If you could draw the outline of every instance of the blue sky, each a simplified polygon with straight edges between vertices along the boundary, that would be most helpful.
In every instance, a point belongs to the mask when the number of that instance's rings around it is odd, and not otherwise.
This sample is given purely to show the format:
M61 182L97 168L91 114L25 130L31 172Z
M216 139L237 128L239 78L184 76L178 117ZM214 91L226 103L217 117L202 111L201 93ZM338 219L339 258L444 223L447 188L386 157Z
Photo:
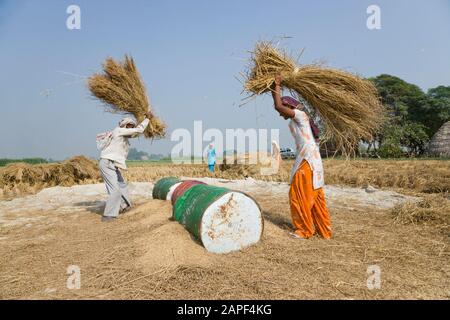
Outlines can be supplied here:
M0 108L2 123L0 127L0 157L40 157L62 159L79 154L96 157L95 135L115 126L121 116L108 114L90 97L82 78L73 75L87 76L98 70L102 61L108 56L120 58L127 52L133 55L146 84L156 113L168 123L169 131L168 139L151 142L142 138L134 143L137 148L150 153L168 153L174 144L169 138L172 130L179 128L193 129L194 120L203 120L203 128L279 128L282 146L293 145L285 122L273 111L271 97L260 97L240 109L242 85L236 78L244 69L249 52L257 40L290 36L281 43L294 52L306 48L301 61L305 63L325 59L329 65L349 70L368 77L384 73L393 74L418 85L425 90L440 85L450 85L450 0L417 0L269 1L199 1L137 1L24 0L0 1ZM71 3L81 7L81 30L66 29L67 8ZM381 8L381 30L367 30L367 6L375 4Z

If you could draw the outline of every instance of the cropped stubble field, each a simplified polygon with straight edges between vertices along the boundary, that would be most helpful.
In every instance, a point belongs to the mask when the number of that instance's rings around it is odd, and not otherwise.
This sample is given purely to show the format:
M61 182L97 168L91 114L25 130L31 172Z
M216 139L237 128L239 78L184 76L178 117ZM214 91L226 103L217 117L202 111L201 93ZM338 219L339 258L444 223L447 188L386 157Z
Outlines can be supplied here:
M20 218L40 218L27 223L0 227L0 298L89 299L356 299L450 299L450 253L449 248L450 226L450 160L349 160L330 159L324 161L327 183L362 188L369 184L379 189L388 189L422 198L420 202L403 204L388 210L374 206L368 207L342 198L329 202L334 235L332 240L326 241L315 237L308 241L298 241L287 237L291 224L287 194L249 192L261 206L265 222L264 236L259 244L241 251L222 256L208 253L179 223L170 220L171 206L169 202L154 200L141 204L113 224L101 224L99 217L101 211L80 211L63 214L53 211L35 210ZM260 180L287 182L293 161L283 161L279 172L272 176L261 176L258 166L233 166L227 170L209 173L205 165L178 165L163 163L133 163L125 175L128 181L154 181L164 176L213 177L221 179L244 179L249 177ZM79 265L82 273L81 290L68 290L66 268L70 265ZM377 264L381 269L381 289L371 290L367 287L367 267Z
M380 188L400 189L405 192L434 193L450 193L450 160L433 160L411 159L394 160L356 159L351 160L333 159L325 159L324 163L326 184L356 187L366 187L370 185ZM288 182L293 160L284 160L281 165L279 172L273 175L261 175L258 165L235 165L224 171L217 167L215 173L210 173L205 165L199 164L175 164L147 162L133 162L125 175L131 181L152 181L166 176L187 177L213 177L227 179L242 179L248 177L265 181L271 181Z

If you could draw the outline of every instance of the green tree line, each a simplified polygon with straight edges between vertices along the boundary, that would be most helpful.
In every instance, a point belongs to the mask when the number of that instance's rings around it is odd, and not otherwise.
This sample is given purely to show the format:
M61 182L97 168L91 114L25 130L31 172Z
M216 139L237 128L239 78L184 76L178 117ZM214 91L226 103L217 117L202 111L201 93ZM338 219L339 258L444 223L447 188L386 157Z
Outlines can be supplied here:
M7 164L21 162L31 164L37 164L48 163L48 160L41 158L33 158L15 159L11 159L3 158L1 159L0 160L0 167L2 166L6 166Z
M368 141L369 146L367 151L381 157L392 158L407 156L419 156L424 154L426 150L426 146L429 141L445 122L450 121L450 86L440 86L430 89L426 92L417 86L392 75L384 74L370 79L377 88L383 103L387 111L387 120L375 137L374 141Z

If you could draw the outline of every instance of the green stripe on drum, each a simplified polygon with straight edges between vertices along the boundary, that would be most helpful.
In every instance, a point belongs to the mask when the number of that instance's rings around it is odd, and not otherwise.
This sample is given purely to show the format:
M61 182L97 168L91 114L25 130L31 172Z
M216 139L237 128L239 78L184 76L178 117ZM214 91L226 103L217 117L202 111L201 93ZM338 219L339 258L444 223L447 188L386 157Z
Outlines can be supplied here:
M207 208L219 198L225 194L232 191L226 188L224 188L199 184L201 185L196 185L187 190L182 196L177 199L173 207L173 218L184 226L195 236L200 239L200 227L203 215Z
M176 187L172 194L171 199L167 199L171 201L172 205L175 204L176 200L180 197L188 190L194 186L199 184L206 185L206 183L200 181L194 180L186 180L176 186Z
M173 207L173 217L180 223L193 235L200 240L203 245L209 252L221 254L239 250L257 243L260 239L263 231L263 222L261 210L257 203L249 196L244 193L224 188L206 185L194 185L181 195L176 201Z
M176 184L182 181L175 177L167 177L159 180L155 185L153 189L152 195L154 199L166 200L167 195L171 187Z

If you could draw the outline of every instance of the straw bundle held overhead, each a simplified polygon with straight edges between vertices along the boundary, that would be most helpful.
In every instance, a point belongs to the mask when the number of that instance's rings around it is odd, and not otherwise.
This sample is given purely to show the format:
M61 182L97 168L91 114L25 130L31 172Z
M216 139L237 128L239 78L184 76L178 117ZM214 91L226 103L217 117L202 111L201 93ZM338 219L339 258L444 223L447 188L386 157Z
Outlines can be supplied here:
M282 86L303 98L313 107L322 120L325 127L324 141L333 141L337 148L345 152L353 151L361 139L370 140L375 132L382 122L384 117L384 111L375 86L370 82L348 72L324 67L320 65L300 65L285 52L277 50L270 42L259 42L252 54L250 68L246 75L245 90L251 93L250 97L269 92L277 74L282 74Z
M88 85L92 95L97 98L105 104L108 111L113 113L132 114L138 122L143 121L150 108L149 100L143 82L132 58L126 55L123 62L118 62L111 58L106 59L103 65L103 73L95 74L89 78ZM157 138L164 137L165 133L165 124L157 118L153 117L144 133L147 138Z

